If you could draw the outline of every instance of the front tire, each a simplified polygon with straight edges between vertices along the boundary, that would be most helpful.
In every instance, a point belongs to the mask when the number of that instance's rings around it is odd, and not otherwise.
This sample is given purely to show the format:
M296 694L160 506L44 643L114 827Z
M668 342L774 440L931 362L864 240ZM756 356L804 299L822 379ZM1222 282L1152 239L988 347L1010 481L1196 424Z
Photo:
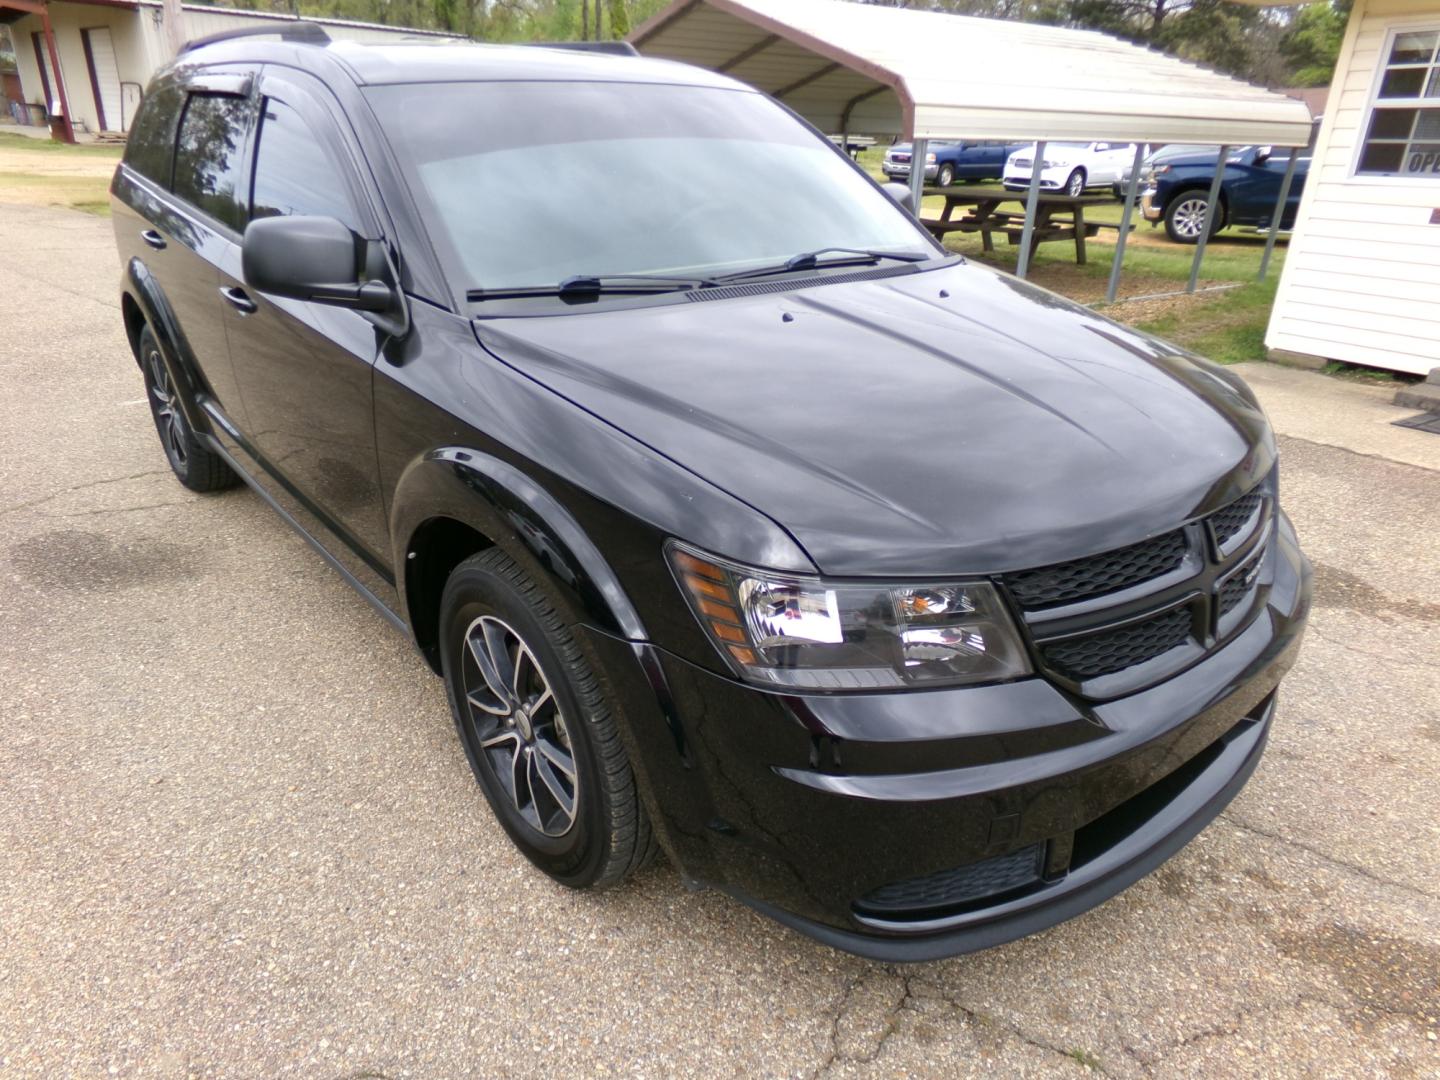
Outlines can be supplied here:
M600 889L618 884L653 858L656 846L610 703L567 625L536 584L503 552L492 548L463 561L449 577L442 596L440 620L443 671L452 713L476 779L511 842L537 867L568 888Z
M186 420L156 339L149 326L144 326L138 344L146 394L159 438L173 472L182 485L191 490L204 493L226 489L239 484L239 477L222 458L198 438Z
M1208 193L1197 190L1183 192L1171 199L1164 212L1164 223L1167 234L1171 241L1183 244L1196 244L1203 230L1205 214L1208 207ZM1223 204L1211 224L1209 235L1212 239L1223 227Z
M948 187L952 185L954 181L954 169L949 163L941 165L937 173L936 182L939 187Z
M1065 189L1067 194L1072 197L1078 197L1083 194L1086 186L1086 172L1082 169L1074 169L1067 179Z

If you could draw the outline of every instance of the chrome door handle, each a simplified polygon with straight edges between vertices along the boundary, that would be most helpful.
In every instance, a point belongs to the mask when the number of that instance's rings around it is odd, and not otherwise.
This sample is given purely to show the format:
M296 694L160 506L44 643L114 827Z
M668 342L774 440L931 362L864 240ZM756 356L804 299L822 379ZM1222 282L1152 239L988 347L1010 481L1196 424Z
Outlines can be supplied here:
M222 287L219 291L226 301L243 314L254 313L257 309L256 303L241 289L237 287Z
M143 241L152 248L156 250L163 250L166 246L166 240L157 230L149 229L141 232L140 235Z

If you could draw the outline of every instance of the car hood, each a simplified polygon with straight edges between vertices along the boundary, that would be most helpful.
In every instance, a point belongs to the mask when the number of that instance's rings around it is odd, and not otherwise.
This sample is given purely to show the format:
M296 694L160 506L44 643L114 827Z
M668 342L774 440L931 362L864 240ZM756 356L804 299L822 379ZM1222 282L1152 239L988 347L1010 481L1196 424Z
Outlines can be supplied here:
M1174 156L1157 160L1155 164L1176 167L1202 166L1213 169L1218 162L1218 153L1194 153ZM1227 160L1227 166L1236 162Z
M1092 155L1087 150L1075 148L1058 148L1051 146L1047 146L1044 153L1044 160L1048 161L1055 165L1077 163L1087 159ZM1030 160L1034 158L1034 145L1012 152L1010 159L1017 159Z
M1274 461L1274 442L1262 412L1238 377L1013 277L974 266L955 265L901 276L707 300L543 317L476 320L477 338L498 358L767 515L791 533L823 572L840 575L989 573L1058 561L1139 541L1225 503L1258 481Z

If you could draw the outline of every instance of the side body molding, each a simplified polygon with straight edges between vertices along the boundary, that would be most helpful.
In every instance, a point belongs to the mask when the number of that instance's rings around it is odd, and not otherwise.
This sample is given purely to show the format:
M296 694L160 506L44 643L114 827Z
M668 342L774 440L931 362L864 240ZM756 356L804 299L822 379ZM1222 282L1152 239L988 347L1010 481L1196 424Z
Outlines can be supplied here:
M518 560L561 595L576 618L610 634L632 641L647 640L645 627L611 567L568 510L526 474L496 457L463 447L443 447L430 451L407 466L396 485L391 510L391 533L397 545L396 564L405 568L397 577L403 609L414 618L417 577L424 569L417 566L416 543L429 523L448 518L477 531Z

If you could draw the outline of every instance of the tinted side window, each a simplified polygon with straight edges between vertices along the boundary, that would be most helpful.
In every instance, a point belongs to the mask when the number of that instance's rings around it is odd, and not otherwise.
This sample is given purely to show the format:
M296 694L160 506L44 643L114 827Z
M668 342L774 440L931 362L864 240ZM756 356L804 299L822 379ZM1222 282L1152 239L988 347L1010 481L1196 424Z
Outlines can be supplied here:
M307 123L294 109L277 99L267 98L260 128L252 194L252 218L282 215L316 215L336 218L355 231L359 231L342 176Z
M250 104L246 99L232 96L196 94L189 97L180 126L175 155L174 192L191 204L238 231L244 222L237 192Z
M181 91L173 85L164 85L153 89L144 98L129 134L123 161L132 169L166 188L170 186L171 168L177 123L183 99Z

